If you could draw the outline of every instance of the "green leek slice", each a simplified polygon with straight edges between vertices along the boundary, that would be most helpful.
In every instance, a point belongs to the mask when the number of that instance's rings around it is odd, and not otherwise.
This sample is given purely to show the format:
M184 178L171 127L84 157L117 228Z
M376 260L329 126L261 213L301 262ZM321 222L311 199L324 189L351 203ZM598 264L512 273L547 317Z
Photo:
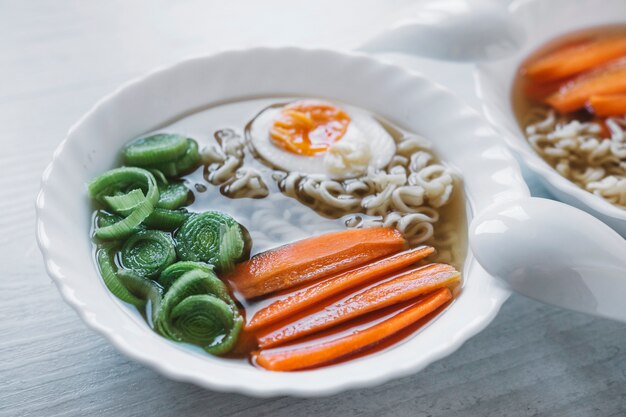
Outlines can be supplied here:
M197 269L185 273L174 282L164 296L157 316L155 329L164 336L175 341L192 343L200 346L209 353L220 355L230 351L236 342L243 325L243 320L229 294L225 284L212 273Z
M150 228L168 231L173 231L180 227L191 215L186 209L170 210L159 208L155 208L148 218L146 218L143 224Z
M146 315L150 318L152 328L154 328L154 324L156 321L163 294L161 286L154 281L143 277L130 270L122 269L117 271L117 276L120 282L134 295L144 301L146 309L150 308L150 312L146 311Z
M187 174L193 171L199 166L201 158L200 157L198 143L194 140L188 138L187 144L187 148L183 156L176 161L176 168L178 176Z
M133 233L135 228L141 224L152 212L159 198L159 194L155 178L152 173L144 169L132 167L122 167L108 171L91 181L88 186L89 194L95 199L107 205L112 210L126 217L113 224L97 228L95 232L96 237L103 239L116 239L128 236ZM139 193L135 189L142 190L143 198L139 198ZM113 206L109 205L112 200Z
M172 161L168 162L154 165L153 169L157 170L163 173L165 177L171 178L176 177L178 176L178 172L176 167L176 163L175 161Z
M155 177L158 183L166 185L168 184L168 181L165 175L160 170L152 168L148 169Z
M198 144L195 140L176 134L156 134L150 136L137 138L126 145L122 151L124 160L127 165L142 167L152 170L157 170L166 177L178 177L194 170L200 165L200 157ZM168 181L162 181L164 184Z
M159 199L157 205L160 208L172 210L182 207L187 201L189 197L190 191L182 182L174 182L169 184L159 185Z
M141 166L145 167L165 162L173 161L183 156L186 152L188 147L187 138L177 134L156 134L151 136L137 138L127 144L122 151L125 163L134 166Z
M140 230L129 238L124 244L122 248L120 257L122 266L142 276L151 278L157 276L168 266L174 262L176 258L176 254L173 240L169 234L161 231L149 230Z
M214 211L209 211L199 214L193 215L186 220L175 235L176 249L178 255L181 260L203 262L215 265L218 271L227 272L233 263L241 258L244 252L245 241L241 226L231 217L223 213Z
M197 142L192 139L187 139L187 149L181 157L175 160L157 164L152 167L164 173L168 177L179 177L189 173L196 169L200 164L200 159L199 148Z
M143 308L145 304L145 301L131 293L121 281L117 275L116 267L113 261L112 249L106 247L102 247L97 252L96 256L101 275L105 284L111 293L121 300L131 304L139 308Z
M124 218L120 216L115 214L100 210L96 212L95 223L96 227L104 227L112 225L118 222Z
M105 201L110 209L116 213L125 216L129 215L134 210L144 202L145 197L141 189L137 188L123 194L119 194L111 196L103 196L104 201Z
M209 273L213 273L213 266L202 262L184 261L179 261L169 266L164 270L161 273L158 279L159 284L166 290L172 285L172 283L185 273L194 270L200 270Z

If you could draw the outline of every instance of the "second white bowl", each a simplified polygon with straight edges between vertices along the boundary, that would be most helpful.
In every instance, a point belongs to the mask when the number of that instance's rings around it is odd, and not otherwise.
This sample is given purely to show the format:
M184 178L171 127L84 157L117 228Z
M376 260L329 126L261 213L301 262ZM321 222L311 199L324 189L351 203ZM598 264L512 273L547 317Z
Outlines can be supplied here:
M577 1L565 0L542 1L538 0L521 0L511 3L510 10L514 19L525 31L527 37L523 48L507 59L479 64L476 71L477 92L482 101L483 109L488 119L514 151L519 161L535 173L542 182L559 200L588 212L603 221L626 238L626 212L576 185L561 175L540 157L529 145L514 115L511 96L513 82L521 62L532 52L547 42L561 35L596 26L620 23L626 24L626 0L581 0Z

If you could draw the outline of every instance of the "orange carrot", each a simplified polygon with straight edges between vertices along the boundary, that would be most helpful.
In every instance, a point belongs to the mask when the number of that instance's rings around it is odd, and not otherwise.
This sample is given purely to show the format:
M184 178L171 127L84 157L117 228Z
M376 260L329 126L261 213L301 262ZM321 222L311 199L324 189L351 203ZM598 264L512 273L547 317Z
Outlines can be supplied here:
M533 82L529 80L523 80L525 81L522 88L523 94L527 97L534 100L541 101L545 100L546 97L556 92L566 83L571 79L554 81L542 82Z
M608 62L621 57L626 56L626 35L621 35L604 38L571 46L567 46L556 50L528 65L525 70L527 75L535 81L543 82L556 80L572 76L602 65Z
M614 94L612 95L594 95L589 98L588 105L593 113L598 116L621 116L626 115L626 94Z
M443 288L436 291L395 315L383 321L363 330L356 330L345 336L329 340L321 340L317 343L309 343L302 345L287 346L262 350L255 355L256 363L263 368L274 371L290 371L317 366L345 357L372 346L395 334L436 310L452 298L451 291L447 288Z
M369 264L332 276L312 285L297 290L263 308L257 312L246 326L246 330L255 330L284 319L289 315L302 310L332 296L365 283L375 278L391 274L404 268L428 256L434 252L434 248L426 245L384 258Z
M306 239L258 254L246 262L239 264L226 278L245 298L253 298L323 278L370 262L374 260L406 249L408 243L397 230L390 228L370 228L368 229L356 229L330 233Z
M365 288L356 293L315 306L296 319L286 323L282 322L275 326L264 329L257 333L260 348L266 348L280 345L284 343L328 328L366 314L416 297L442 287L450 285L459 279L460 275L452 266L441 264L431 264L403 272L379 284Z
M549 96L546 100L547 103L562 113L567 113L582 108L592 95L596 95L619 94L626 93L626 61L624 60L618 63L607 66L603 68L584 75L566 84L557 92Z

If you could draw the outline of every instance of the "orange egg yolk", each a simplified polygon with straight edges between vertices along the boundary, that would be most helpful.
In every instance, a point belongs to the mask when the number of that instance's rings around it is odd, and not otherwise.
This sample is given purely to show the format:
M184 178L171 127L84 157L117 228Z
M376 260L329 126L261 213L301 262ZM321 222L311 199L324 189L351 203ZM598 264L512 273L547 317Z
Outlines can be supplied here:
M314 100L303 100L291 103L283 107L270 128L270 138L274 144L294 154L312 156L325 152L330 146L344 135L350 122L350 118L346 112L330 103Z

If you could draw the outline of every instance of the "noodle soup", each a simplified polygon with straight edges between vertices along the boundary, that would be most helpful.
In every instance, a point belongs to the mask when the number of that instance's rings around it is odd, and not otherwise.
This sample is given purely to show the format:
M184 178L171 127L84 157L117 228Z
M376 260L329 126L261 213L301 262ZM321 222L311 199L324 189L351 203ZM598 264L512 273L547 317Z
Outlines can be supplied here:
M373 211L365 213L363 208L342 210L316 200L311 204L307 204L306 195L292 196L293 190L286 190L284 180L288 175L268 162L254 157L252 152L246 152L242 159L242 166L258 172L267 188L267 194L258 195L258 189L251 185L249 190L239 190L238 198L230 198L228 190L232 190L232 183L227 183L237 169L223 176L228 180L219 186L211 184L211 163L186 177L191 183L201 185L200 191L194 187L195 200L190 208L200 210L214 209L229 212L244 224L252 236L253 254L293 241L326 232L339 230L347 226L358 227L376 226L377 217ZM421 223L427 223L433 227L423 227L429 231L412 241L412 246L427 243L438 247L437 260L451 263L460 268L465 255L466 229L466 216L459 180L436 157L428 148L423 148L419 156L421 164L428 164L436 170L435 175L444 170L457 185L441 206L434 208L427 204L419 207ZM205 155L219 146L217 138L227 135L245 141L250 122L259 111L277 103L286 103L289 99L259 99L219 106L187 117L160 130L182 132L204 144ZM419 137L382 120L384 127L395 140ZM400 163L404 157L395 157L391 165ZM426 146L431 147L423 138L419 138ZM355 185L352 178L346 186ZM454 238L449 237L454 232Z
M548 43L530 56L522 63L514 84L512 101L516 117L533 149L562 175L582 188L602 198L620 208L626 208L626 25L616 25L585 30L563 36Z
M146 257L171 247L176 252L164 262L163 267L142 277L151 287L143 293L149 308L138 308L157 332L171 339L204 347L207 352L231 358L245 359L268 370L299 370L328 365L387 348L416 332L425 323L443 310L460 290L459 272L466 254L466 215L460 180L434 155L427 140L353 106L310 99L276 98L236 102L213 107L186 117L132 142L123 151L127 165L130 156L150 148L149 161L137 163L155 176L162 197L181 184L191 192L160 224L151 213L119 248L101 255L110 241L97 236L103 215L134 216L118 204L136 191L126 183L98 204L94 230L97 261L108 288L111 279L137 296L136 285L125 271L133 268L131 253L142 248L128 244L160 228L159 241L150 241ZM178 168L187 153L170 163L159 162L161 150L153 142L163 141L168 150L176 148L174 134L195 141L199 148L197 168L181 172ZM205 289L218 301L188 291L201 285L201 274L221 279L220 290ZM220 301L220 324L209 323L203 305ZM217 331L216 339L207 343L206 336L183 326L206 320L201 332ZM216 255L210 260L204 256L210 239L216 239ZM219 224L220 229L212 235L200 220ZM200 229L198 241L185 242L187 235ZM395 331L384 335L381 329L395 325ZM184 288L180 282L200 280ZM142 185L141 190L147 197L150 188ZM356 340L362 335L370 335L368 341Z

